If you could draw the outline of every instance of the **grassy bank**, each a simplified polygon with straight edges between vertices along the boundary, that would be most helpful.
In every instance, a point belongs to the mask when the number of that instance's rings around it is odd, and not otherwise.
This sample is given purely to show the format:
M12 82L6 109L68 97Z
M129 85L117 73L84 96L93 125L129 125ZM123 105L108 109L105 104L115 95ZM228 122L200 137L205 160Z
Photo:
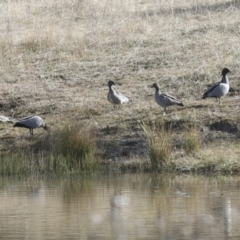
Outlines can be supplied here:
M240 86L239 65L240 46L239 42L240 30L240 5L238 1L194 1L110 1L41 1L30 1L0 2L2 11L0 40L0 70L1 74L0 97L1 114L16 119L31 115L40 115L50 127L51 131L47 134L39 129L34 136L30 137L25 129L14 129L11 124L1 124L0 134L1 162L0 170L1 174L42 173L50 172L66 173L92 169L124 171L158 171L235 173L239 172L239 125L240 119L239 96ZM214 99L201 100L201 96L208 86L220 79L222 67L229 67L230 92L218 105ZM153 102L153 91L149 86L156 81L162 90L182 100L185 107L171 107L165 117L160 107ZM106 82L111 79L115 81L117 89L133 101L116 109L111 106L106 97L108 90Z

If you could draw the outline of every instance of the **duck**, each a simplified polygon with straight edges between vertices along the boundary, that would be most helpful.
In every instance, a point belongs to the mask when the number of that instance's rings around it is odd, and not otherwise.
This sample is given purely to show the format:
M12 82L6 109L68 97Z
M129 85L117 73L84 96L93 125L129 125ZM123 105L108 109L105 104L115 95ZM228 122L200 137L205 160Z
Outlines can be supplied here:
M19 120L13 125L13 127L17 127L28 128L30 131L30 135L33 135L33 129L41 127L45 130L48 130L48 128L44 121L43 120L40 116L29 116L31 117L26 117Z
M210 87L207 90L203 95L202 98L203 99L211 97L215 97L220 105L220 99L221 97L226 95L229 91L229 81L227 75L230 71L228 68L223 68L222 71L222 77L220 81L214 84Z
M157 83L154 83L151 87L151 88L155 88L155 93L154 98L156 103L164 108L164 116L166 113L166 108L169 106L175 105L184 106L184 105L181 101L170 95L163 93L162 94L159 90L159 87Z
M108 81L109 92L108 93L107 98L109 102L113 104L113 105L115 109L115 105L119 105L122 104L129 102L129 98L128 98L122 94L121 93L117 93L113 87L111 86L116 85L114 82L115 81L109 80L111 81Z

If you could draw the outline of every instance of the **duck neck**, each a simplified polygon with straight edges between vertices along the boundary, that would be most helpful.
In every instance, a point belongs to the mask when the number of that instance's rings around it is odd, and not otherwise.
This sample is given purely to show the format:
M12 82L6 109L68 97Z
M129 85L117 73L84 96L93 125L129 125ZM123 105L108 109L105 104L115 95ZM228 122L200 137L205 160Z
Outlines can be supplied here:
M225 75L223 75L222 78L221 82L224 83L229 84L229 81L227 76Z
M109 91L115 93L115 91L113 87L111 86L109 86Z
M159 92L159 87L155 87L155 94L158 94Z

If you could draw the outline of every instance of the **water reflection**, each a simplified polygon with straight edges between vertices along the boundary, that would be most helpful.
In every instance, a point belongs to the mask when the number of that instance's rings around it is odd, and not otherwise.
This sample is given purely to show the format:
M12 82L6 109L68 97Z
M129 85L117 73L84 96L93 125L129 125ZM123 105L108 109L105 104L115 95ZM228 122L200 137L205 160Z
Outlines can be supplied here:
M20 181L15 179L0 178L0 239L115 239L119 240L132 239L230 239L238 239L240 235L239 225L240 219L240 177L214 177L192 176L172 176L140 174L128 174L117 176L100 176L93 178L73 178L58 180L45 180L29 179Z
M225 202L225 208L224 219L225 231L226 229L227 236L231 236L232 228L232 214L231 199L228 197Z

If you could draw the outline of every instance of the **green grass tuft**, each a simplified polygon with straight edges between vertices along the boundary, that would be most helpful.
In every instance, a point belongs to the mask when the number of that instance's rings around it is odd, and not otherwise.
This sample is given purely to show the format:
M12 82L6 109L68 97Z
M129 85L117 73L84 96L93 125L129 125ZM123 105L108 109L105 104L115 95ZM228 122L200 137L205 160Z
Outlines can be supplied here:
M75 123L66 125L59 132L59 136L58 141L56 144L55 149L57 153L63 156L67 159L67 166L69 170L78 169L82 171L89 170L96 167L96 161L95 157L96 147L96 141L95 130L93 127L84 125L84 124Z
M143 122L142 127L146 137L147 143L147 147L149 155L150 160L152 165L152 168L156 170L161 170L166 167L170 160L172 149L171 142L172 144L172 133L171 129L166 129L163 125L155 123L151 126L149 126L144 123Z

